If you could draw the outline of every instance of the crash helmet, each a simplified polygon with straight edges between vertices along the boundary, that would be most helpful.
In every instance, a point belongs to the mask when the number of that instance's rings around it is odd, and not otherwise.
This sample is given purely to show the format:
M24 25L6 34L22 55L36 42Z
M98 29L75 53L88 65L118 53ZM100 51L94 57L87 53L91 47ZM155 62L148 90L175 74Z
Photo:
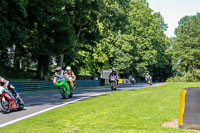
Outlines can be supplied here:
M67 71L71 71L71 67L69 66L67 66L66 69Z
M112 73L116 73L116 69L112 69Z
M56 67L56 72L60 72L61 71L61 67L59 66Z

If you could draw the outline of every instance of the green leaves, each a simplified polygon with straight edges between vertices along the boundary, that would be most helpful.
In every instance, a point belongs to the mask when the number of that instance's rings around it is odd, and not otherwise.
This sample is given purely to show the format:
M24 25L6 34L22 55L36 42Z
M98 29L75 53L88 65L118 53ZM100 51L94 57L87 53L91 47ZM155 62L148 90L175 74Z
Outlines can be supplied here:
M166 78L162 75L156 75L155 73L161 69L163 69L163 66L170 65L170 60L169 62L170 55L165 53L170 43L170 41L166 36L163 31L166 30L167 26L164 22L163 18L160 14L160 13L155 12L155 13L148 7L148 3L145 1L132 1L130 5L130 7L128 11L129 17L128 15L129 23L129 34L132 34L133 38L133 41L132 45L134 48L132 52L132 55L134 59L134 63L132 65L132 72L130 73L135 73L138 75L143 76L146 72L150 72L154 77L153 78L159 77L164 80Z
M179 26L176 30L175 35L176 33L176 38L174 39L173 50L173 57L174 69L179 73L183 71L187 73L188 71L192 71L196 69L200 69L200 51L199 53L200 47L200 24L200 15L198 12L196 15L192 16L186 16L182 18L179 22Z
M115 50L113 54L113 67L117 69L120 73L124 72L128 72L130 67L133 62L133 57L131 56L131 52L133 48L133 45L132 47L131 42L134 40L131 37L131 36L125 34L121 34L119 31L115 41L114 46Z
M16 69L37 69L37 77L44 79L48 74L50 65L58 62L60 55L64 56L64 66L71 65L76 73L98 76L101 69L105 69L116 68L121 75L127 76L131 74L137 75L139 78L143 79L144 74L148 71L152 74L157 72L156 77L162 77L159 79L164 79L164 74L159 75L160 71L162 71L166 68L170 68L170 62L171 56L168 49L170 44L170 40L164 33L167 27L160 13L154 12L150 9L146 0L68 0L62 0L58 1L54 0L45 0L41 1L35 0L12 0L10 1L2 0L0 4L0 29L0 45L1 47L0 52L7 53L7 48L11 48L15 50L13 55L14 65L9 60L6 56L9 65ZM192 53L195 54L196 50ZM50 67L53 68L54 64ZM194 36L192 33L190 36Z

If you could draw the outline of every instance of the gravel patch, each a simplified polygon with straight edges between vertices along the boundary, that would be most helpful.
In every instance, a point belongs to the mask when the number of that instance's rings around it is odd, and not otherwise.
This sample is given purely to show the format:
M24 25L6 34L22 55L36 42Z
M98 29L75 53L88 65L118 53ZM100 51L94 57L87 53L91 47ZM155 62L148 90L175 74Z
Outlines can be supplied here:
M174 128L178 128L178 119L175 119L175 120L163 123L161 126L166 127ZM200 131L198 130L191 130L199 133L200 133ZM190 130L192 129L187 129L189 130ZM186 129L182 129L185 130L186 130Z

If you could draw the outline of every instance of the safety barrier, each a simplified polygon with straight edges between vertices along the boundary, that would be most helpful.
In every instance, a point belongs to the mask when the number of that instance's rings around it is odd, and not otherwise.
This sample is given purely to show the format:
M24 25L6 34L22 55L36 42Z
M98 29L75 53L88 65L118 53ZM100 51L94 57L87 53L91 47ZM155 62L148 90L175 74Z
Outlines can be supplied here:
M123 79L118 79L118 83L120 84L123 83Z
M86 87L96 86L100 86L101 85L101 81L99 80L76 80L76 86L77 88Z
M52 88L56 88L55 87L52 81L10 81L10 85L11 83L14 87L15 86L16 91L19 92L28 91L43 90Z
M118 83L120 84L125 83L129 83L129 80L127 79L118 79Z
M10 84L14 85L17 92L30 91L45 90L52 89L56 89L56 87L53 83L52 81L10 81ZM76 88L87 87L96 86L100 86L101 84L100 85L100 80L76 80Z
M194 129L199 130L200 128L200 97L200 87L189 87L191 88L182 89L181 92L180 104L179 117L178 122L179 128L188 129Z

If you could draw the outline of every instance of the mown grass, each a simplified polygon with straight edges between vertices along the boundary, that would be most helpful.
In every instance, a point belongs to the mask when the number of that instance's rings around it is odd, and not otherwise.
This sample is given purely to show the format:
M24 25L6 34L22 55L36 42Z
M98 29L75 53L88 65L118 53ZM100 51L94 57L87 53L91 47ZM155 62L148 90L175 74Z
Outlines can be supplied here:
M177 119L178 115L179 109L180 96L181 88L200 86L200 83L168 83L162 86L146 88L128 91L124 91L116 92L97 97L90 98L76 103L61 107L39 115L0 129L0 133L55 133L65 133L69 132L82 133L148 133L171 133L194 132L180 129L168 128L161 127L160 125L165 122Z

